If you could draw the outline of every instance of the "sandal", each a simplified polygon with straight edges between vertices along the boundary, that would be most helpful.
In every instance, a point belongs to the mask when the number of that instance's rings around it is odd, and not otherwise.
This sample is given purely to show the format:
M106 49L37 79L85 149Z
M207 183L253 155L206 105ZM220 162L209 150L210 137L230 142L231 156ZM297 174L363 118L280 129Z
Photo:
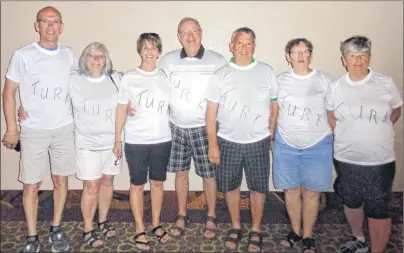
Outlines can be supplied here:
M149 242L138 241L137 239L141 236L146 236L146 233L145 232L141 232L141 233L135 235L134 239L135 241L135 245L139 244L149 246L149 248L141 248L136 246L137 249L141 251L150 251L150 249Z
M302 237L298 235L293 231L292 231L282 240L281 241L281 242L284 241L290 244L289 245L288 247L291 248L293 247L295 243L300 242L298 241L302 240ZM282 246L287 247L287 246L282 245L282 242L281 244Z
M209 239L214 239L216 236L216 228L208 228L205 226L204 230L203 231L203 237L206 239L211 240ZM208 216L206 221L206 225L209 220L211 222L215 225L215 227L217 226L216 219L215 217L209 216ZM215 234L214 235L213 237L209 237L205 236L205 233L208 232Z
M160 241L164 238L164 236L168 235L168 234L164 228L160 225L158 226L157 226L154 228L153 228L151 232L157 237L159 243L160 243L164 244L168 242L168 240L165 242ZM157 235L156 231L160 229L164 231L163 232L161 235Z
M302 240L302 246L303 244L302 252L306 252L308 250L312 251L317 252L317 250L315 246L315 240L312 238L305 238L303 239Z
M252 231L249 233L249 237L247 247L247 252L260 252L262 251L262 247L263 243L262 233L254 231ZM257 251L248 251L248 248L251 246L249 245L255 246L260 249ZM259 239L258 241L254 240L251 239L254 237L258 237Z
M104 245L104 241L102 237L99 235L97 233L95 229L90 230L92 231L87 232L83 232L83 238L85 243L93 248L100 248ZM98 241L99 242L103 242L100 245L96 246L95 247L95 243ZM90 233L90 236L86 239L85 239L87 235L89 235Z
M97 224L99 229L104 237L108 239L112 239L116 237L117 233L116 229L108 223L107 219L106 221L102 222L98 222ZM115 233L113 235L109 235L111 231ZM102 230L101 227L101 226L103 226Z
M224 245L226 249L230 250L231 251L237 251L239 242L241 240L241 236L242 230L240 229L231 228L229 232L227 237L226 237ZM229 242L231 242L235 244L235 247L233 248L227 246L227 245L225 244ZM230 236L232 235L236 235L236 237L234 238Z
M176 220L176 224L178 221L179 220L183 220L184 222L184 228L177 226L175 226L170 229L170 234L174 237L179 237L184 235L185 229L188 222L187 216L179 215L178 213ZM174 235L172 232L173 230L177 230L179 233L178 235Z

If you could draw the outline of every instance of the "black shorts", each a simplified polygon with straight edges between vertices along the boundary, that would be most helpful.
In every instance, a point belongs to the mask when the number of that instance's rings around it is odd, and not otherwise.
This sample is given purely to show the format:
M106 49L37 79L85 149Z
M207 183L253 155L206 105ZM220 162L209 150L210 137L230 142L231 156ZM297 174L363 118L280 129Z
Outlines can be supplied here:
M125 156L128 164L130 179L131 184L136 185L142 185L146 183L148 179L158 181L166 181L166 175L167 167L171 150L171 141L167 142L152 144L133 144L125 143Z
M220 163L216 168L216 173L217 187L219 192L229 192L241 186L242 178L244 169L246 176L247 185L250 190L265 194L268 192L269 188L270 160L270 136L264 139L253 143L241 144L228 141L222 138L218 137L218 142L220 153Z
M395 172L395 162L385 164L368 166L362 165L358 165L339 161L334 158L335 168L337 173L337 177L334 184L334 190L342 199L345 206L352 209L357 209L363 206L365 212L368 217L376 219L384 219L389 218L389 211L392 188Z

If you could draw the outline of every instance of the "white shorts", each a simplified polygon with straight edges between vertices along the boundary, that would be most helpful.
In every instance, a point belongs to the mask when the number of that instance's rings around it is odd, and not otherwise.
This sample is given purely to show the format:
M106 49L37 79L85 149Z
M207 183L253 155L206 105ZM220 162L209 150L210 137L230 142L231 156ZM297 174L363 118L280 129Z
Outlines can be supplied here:
M114 154L111 149L105 150L76 149L76 158L77 178L81 180L96 180L101 178L103 174L108 175L118 175L121 171L121 164L120 159L117 163L117 165L115 165L116 158Z
M42 175L50 165L52 175L65 176L74 175L76 170L74 162L75 157L74 136L74 124L68 124L68 125L55 129L33 129L25 127L21 127L20 135L21 147L20 166L19 181L25 184L34 184L42 181Z

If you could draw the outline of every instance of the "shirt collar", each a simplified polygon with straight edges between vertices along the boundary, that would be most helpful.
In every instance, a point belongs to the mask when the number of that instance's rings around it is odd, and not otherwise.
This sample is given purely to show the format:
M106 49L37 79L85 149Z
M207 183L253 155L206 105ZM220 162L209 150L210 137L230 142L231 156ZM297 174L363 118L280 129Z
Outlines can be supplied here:
M191 58L203 59L202 58L204 54L205 50L205 48L203 46L202 44L196 55ZM180 58L182 59L188 57L186 53L184 48L183 47L180 53Z

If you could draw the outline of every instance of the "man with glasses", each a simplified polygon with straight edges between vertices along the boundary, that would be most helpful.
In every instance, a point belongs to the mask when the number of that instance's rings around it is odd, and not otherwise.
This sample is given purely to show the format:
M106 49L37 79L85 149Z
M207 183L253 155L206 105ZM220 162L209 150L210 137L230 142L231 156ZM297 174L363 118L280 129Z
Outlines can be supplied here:
M192 18L186 17L179 22L177 36L183 48L168 52L159 62L159 67L166 71L170 79L171 92L170 107L171 113L170 118L172 133L172 146L171 155L167 171L176 173L175 180L175 185L178 203L178 214L175 226L170 231L173 236L179 236L183 235L187 220L186 211L187 198L189 189L189 173L192 156L195 166L196 174L203 178L203 186L208 206L206 227L202 235L206 238L215 238L216 216L215 212L216 200L216 183L214 166L208 161L208 142L205 125L206 101L204 97L205 90L214 71L224 65L226 61L223 56L213 51L205 49L201 44L202 36L202 30L198 21Z
M42 247L37 234L38 198L38 191L40 187L43 174L50 161L53 185L54 211L53 221L50 231L50 239L53 252L59 252L68 250L68 240L61 227L62 216L67 196L68 186L68 176L76 173L75 163L74 130L70 99L68 95L68 78L74 63L74 56L71 48L58 44L58 39L64 28L61 14L56 8L48 6L40 10L37 14L35 29L40 35L40 41L22 47L14 52L7 71L3 94L3 106L7 129L2 141L4 146L10 149L15 148L20 138L21 142L20 173L19 179L23 184L23 203L28 229L28 237L22 252L39 252ZM29 115L27 119L20 122L20 130L18 129L16 117L16 102L15 97L18 88L22 105Z

